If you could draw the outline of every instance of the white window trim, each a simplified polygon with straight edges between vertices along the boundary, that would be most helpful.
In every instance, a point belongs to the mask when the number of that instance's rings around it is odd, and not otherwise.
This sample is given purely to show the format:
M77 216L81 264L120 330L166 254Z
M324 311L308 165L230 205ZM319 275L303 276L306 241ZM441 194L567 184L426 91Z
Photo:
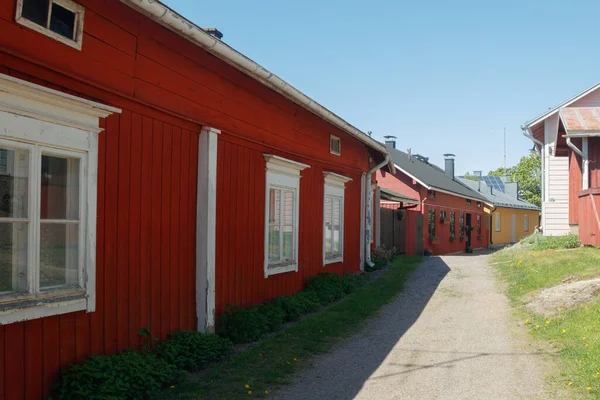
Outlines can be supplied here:
M330 139L329 143L330 149L330 153L334 155L339 156L341 155L341 141L340 137L330 134ZM334 151L331 147L332 140L333 140L337 141L339 145L339 149L338 151Z
M84 7L70 0L49 0L49 6L51 10L53 2L74 13L75 13L75 21L74 25L75 33L75 39L73 40L65 37L47 28L27 19L22 16L23 0L18 0L17 3L15 21L20 24L35 31L78 50L81 50L83 37L84 23Z
M353 179L331 172L323 171L324 179L323 215L323 255L322 253L323 261L323 267L329 264L343 262L344 248L344 230L345 208L345 184ZM340 235L341 253L338 257L326 258L326 252L325 234L326 230L325 222L326 206L326 201L327 196L331 196L341 198L340 215Z
M300 192L300 172L311 166L270 154L264 154L266 165L265 206L264 259L264 276L267 278L272 275L288 272L298 271L298 240L299 224ZM269 194L271 188L276 188L291 189L295 191L293 217L295 222L293 235L294 251L294 263L280 266L271 266L269 263L269 245L268 241L269 227Z
M497 212L498 213L494 213L495 217L495 232L501 232L501 214Z
M82 269L79 271L80 289L63 289L11 296L3 296L0 301L0 325L37 318L84 310L91 312L96 310L96 292L95 288L97 187L98 148L99 119L122 111L118 109L63 93L5 75L0 73L0 139L10 141L11 145L32 149L37 148L37 152L30 153L30 190L31 196L37 196L39 180L36 173L39 169L33 165L39 164L37 157L41 151L71 156L80 155L80 190L84 192L80 200L80 243L84 251L79 254ZM38 228L30 222L28 256L28 274L32 268L31 261L37 260L38 255L31 256L31 252L38 253L34 242L39 239ZM29 201L29 220L32 221L34 204L40 204L36 201ZM40 278L31 274L27 280Z

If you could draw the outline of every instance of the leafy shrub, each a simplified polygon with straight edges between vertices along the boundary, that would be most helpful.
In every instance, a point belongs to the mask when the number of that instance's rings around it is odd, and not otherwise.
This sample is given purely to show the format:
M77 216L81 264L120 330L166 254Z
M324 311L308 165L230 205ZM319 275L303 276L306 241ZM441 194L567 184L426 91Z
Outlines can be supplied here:
M205 334L193 331L184 331L171 334L169 339L164 341L157 346L156 351L156 356L182 370L193 371L199 369L213 362L219 361L229 355L233 346L230 340L218 336L213 334Z
M278 297L272 302L284 311L285 319L286 321L290 321L298 319L301 316L315 311L320 308L322 304L314 291L307 291L300 292L292 295Z
M235 306L228 305L226 310L219 319L218 328L218 334L229 339L235 343L247 343L257 340L265 334L268 330L269 321L267 316L261 313L257 307L253 307L249 309L245 309Z
M133 350L129 350L117 355L105 356L97 356L93 355L88 359L80 364L71 366L68 371L61 370L61 379L56 386L56 393L59 399L146 399L156 397L163 388L178 381L182 376L182 372L176 367L150 353L140 352Z
M351 293L363 284L365 280L365 276L357 274L348 274L343 277L342 282L343 289L345 293Z
M286 319L286 313L284 309L274 302L267 303L257 306L258 312L265 316L268 330L272 331L276 329L284 323Z
M534 249L537 250L565 249L569 249L581 247L580 246L579 236L572 234L562 236L541 236L537 238L536 243Z
M326 273L312 277L307 284L307 290L313 291L318 298L321 304L325 305L338 300L343 297L345 293L343 281L343 278L336 274Z
M543 237L541 233L537 232L536 232L524 238L519 242L522 244L530 244L528 245L536 244L540 237Z

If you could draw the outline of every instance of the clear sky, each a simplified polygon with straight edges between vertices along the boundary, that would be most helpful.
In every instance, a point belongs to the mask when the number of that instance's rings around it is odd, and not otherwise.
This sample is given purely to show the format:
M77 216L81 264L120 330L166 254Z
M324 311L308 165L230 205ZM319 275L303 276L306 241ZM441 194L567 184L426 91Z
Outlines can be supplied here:
M600 4L597 0L572 2L541 0L468 1L316 0L289 1L261 0L224 0L212 1L166 0L167 5L202 27L216 27L224 33L223 41L281 77L363 131L372 131L374 138L381 140L384 135L398 136L398 146L426 156L439 165L443 165L443 153L456 153L456 171L461 174L475 170L487 171L504 165L502 128L506 126L508 167L514 164L532 148L532 143L522 136L520 125L600 81L600 41L599 26Z

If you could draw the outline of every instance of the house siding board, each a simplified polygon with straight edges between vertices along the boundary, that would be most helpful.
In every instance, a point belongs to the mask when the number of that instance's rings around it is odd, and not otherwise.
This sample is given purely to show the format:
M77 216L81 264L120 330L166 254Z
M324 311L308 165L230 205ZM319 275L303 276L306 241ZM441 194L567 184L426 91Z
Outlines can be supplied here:
M248 306L300 290L311 276L321 272L358 272L360 254L360 175L368 169L369 152L362 143L215 57L118 2L79 0L86 9L83 47L80 52L14 23L14 1L0 4L0 71L55 89L123 109L100 123L105 129L99 136L96 272L97 307L95 313L80 312L0 327L0 398L22 398L27 393L48 395L61 367L94 354L110 354L139 345L138 328L147 327L161 340L175 330L196 329L195 279L196 195L199 133L201 125L210 125L224 131L219 137L217 185L216 308L220 313L228 303ZM311 165L301 178L299 236L299 271L263 278L265 161L262 154L268 152ZM322 234L322 205L324 169L353 178L346 184L344 262L322 266ZM342 156L329 154L329 134L341 137ZM5 368L13 359L17 368ZM36 371L36 376L27 376L26 371ZM31 352L38 347L40 357Z
M569 155L569 225L577 225L579 221L579 199L577 194L582 188L582 181L581 158L574 152L570 150ZM581 149L581 139L574 139L572 143Z
M597 194L585 194L578 196L580 218L579 229L579 239L583 245L600 246L600 228L598 220L599 216L597 214L600 210L600 196ZM592 203L592 202L595 202L595 211Z

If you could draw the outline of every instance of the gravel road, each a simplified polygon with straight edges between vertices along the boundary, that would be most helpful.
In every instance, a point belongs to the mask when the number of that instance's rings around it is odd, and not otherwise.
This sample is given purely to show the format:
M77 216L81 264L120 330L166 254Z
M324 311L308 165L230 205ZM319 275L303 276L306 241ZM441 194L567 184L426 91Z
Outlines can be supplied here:
M314 358L313 365L296 376L292 385L284 387L272 397L285 400L350 399L471 399L478 400L547 399L555 398L546 391L545 377L553 363L550 356L531 343L525 330L511 313L508 301L495 281L485 252L470 255L430 257L416 270L405 291L398 299L383 308L379 316L369 321L363 330L333 348L331 352Z

